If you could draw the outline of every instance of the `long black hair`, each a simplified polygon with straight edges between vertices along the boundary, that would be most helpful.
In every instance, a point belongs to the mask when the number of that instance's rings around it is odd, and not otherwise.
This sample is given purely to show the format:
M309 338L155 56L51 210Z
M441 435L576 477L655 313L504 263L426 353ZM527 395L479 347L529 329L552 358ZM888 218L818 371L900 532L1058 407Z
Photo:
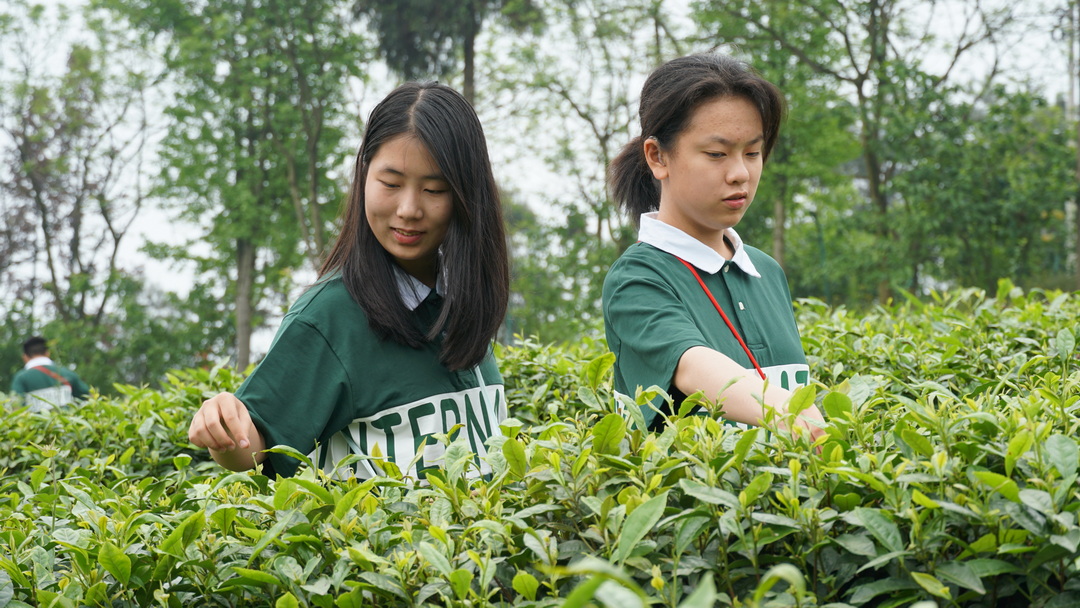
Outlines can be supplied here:
M453 371L475 366L485 357L506 313L509 287L509 266L499 193L492 172L483 129L471 105L451 87L434 83L407 83L392 91L371 113L357 158L340 235L320 271L320 278L339 270L350 296L363 308L372 329L380 336L416 348L443 335L440 362ZM393 259L378 241L366 219L364 189L370 164L381 145L402 134L417 138L434 158L452 193L453 211L447 233L440 249L440 286L445 288L441 313L426 334L420 329L402 300L396 284Z
M654 70L647 79L642 89L639 112L641 135L630 141L610 164L608 178L613 196L623 210L630 214L635 224L641 214L659 209L660 189L646 161L643 143L648 137L655 138L662 150L671 150L676 139L688 126L693 113L701 104L721 97L741 97L752 103L759 111L763 127L763 160L767 159L777 139L784 112L784 101L779 89L759 75L747 64L728 56L715 53L703 53L673 59Z

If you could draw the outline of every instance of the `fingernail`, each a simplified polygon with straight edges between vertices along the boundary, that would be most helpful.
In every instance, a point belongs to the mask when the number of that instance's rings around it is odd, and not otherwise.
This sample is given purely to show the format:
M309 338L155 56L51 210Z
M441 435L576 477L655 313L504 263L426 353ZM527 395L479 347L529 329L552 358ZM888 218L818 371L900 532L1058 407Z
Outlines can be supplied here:
M248 440L245 439L240 441L240 446L243 450L244 449L248 448L250 444Z

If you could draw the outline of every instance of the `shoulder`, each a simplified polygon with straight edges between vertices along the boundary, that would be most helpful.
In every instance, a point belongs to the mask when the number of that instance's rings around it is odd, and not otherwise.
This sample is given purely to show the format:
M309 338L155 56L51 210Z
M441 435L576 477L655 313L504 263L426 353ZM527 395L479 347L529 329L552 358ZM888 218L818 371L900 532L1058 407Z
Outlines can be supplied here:
M689 274L677 258L644 243L637 243L629 248L611 267L604 281L602 293L602 308L606 317L618 317L616 310L635 314L641 306L655 307L658 302L679 300L679 281L683 273Z
M775 276L786 277L783 269L776 260L762 250L752 246L744 245L744 248L754 265L763 277L768 277Z
M329 278L321 279L309 287L291 306L288 314L292 315L315 314L326 309L332 309L346 303L352 303L355 307L355 303L352 299L340 276L335 276Z
M340 276L320 280L312 285L294 302L283 320L283 326L297 322L318 327L324 327L328 320L344 317L351 319L357 316L366 319L363 310L351 297Z
M662 277L670 274L671 270L681 265L675 257L661 251L652 246L645 243L638 242L628 248L611 266L605 280L605 288L610 284L630 280L654 277Z

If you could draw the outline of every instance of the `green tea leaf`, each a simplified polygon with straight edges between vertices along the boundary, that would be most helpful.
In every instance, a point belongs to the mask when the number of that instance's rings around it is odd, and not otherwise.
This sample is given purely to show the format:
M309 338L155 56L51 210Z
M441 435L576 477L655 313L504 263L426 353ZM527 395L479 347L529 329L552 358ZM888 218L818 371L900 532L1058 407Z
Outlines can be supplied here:
M811 384L800 388L794 392L788 404L788 412L791 414L798 414L810 407L814 405L817 393L817 389L815 385Z
M509 438L502 444L502 452L508 464L510 470L513 475L520 479L524 477L528 470L528 464L524 447L522 443L515 438Z
M704 516L694 516L683 520L679 527L675 540L676 553L679 554L685 553L687 549L694 541L698 539L701 532L704 528L712 522L712 518ZM679 481L688 481L684 479Z
M774 566L767 571L756 589L753 597L755 603L759 603L763 600L766 593L778 582L782 580L788 583L796 598L802 598L805 594L805 581L801 572L791 564L779 564Z
M593 439L593 452L597 454L617 454L620 443L625 436L626 427L625 422L622 416L613 413L607 415L595 426L591 432Z
M941 505L937 502L931 499L918 490L916 489L912 491L912 501L926 508L934 509L941 508Z
M980 594L986 593L985 588L980 578L971 567L970 565L964 562L956 561L952 561L941 564L936 568L935 573L940 578L964 588L970 589Z
M1043 452L1050 464L1057 470L1059 475L1064 478L1070 477L1076 473L1080 459L1080 451L1075 440L1065 435L1059 434L1054 434L1047 439Z
M105 542L101 547L98 554L98 560L102 567L114 577L118 581L122 584L126 585L130 579L131 571L131 561L124 551L115 545L109 542Z
M1048 492L1041 490L1035 490L1028 488L1019 491L1019 496L1021 503L1037 511L1047 515L1052 515L1055 511L1055 507L1053 499Z
M1019 489L1016 483L1012 480L999 474L988 471L978 471L973 474L978 480L1011 501L1018 503L1020 502Z
M934 448L927 438L913 429L904 429L901 434L901 438L916 452L927 457L932 456L934 452Z
M706 573L700 580L697 588L678 605L678 608L711 608L716 604L717 594L712 573Z
M917 572L912 572L911 575L915 582L930 594L945 599L951 599L951 594L947 586L933 576L928 574Z
M584 608L592 600L601 584L607 580L605 576L601 575L593 575L575 588L566 598L562 605L563 608Z
M690 495L704 502L715 505L722 505L731 508L738 508L740 505L738 498L730 492L689 479L679 479L679 485L685 493Z
M470 571L463 569L456 569L448 575L451 586L456 596L460 599L465 599L470 589L470 586L474 575Z
M853 511L864 526L884 548L891 552L899 552L904 550L904 544L898 527L878 510L869 508L858 508Z
M833 391L828 393L824 398L822 404L825 413L829 419L849 420L853 411L853 405L850 397L842 393Z
M1006 453L1005 465L1006 475L1011 476L1017 460L1030 449L1034 442L1031 431L1025 428L1020 430L1009 442Z
M438 572L444 576L449 576L453 569L449 560L433 545L427 541L419 543L418 549L421 554L431 565L435 567Z
M753 479L739 495L739 501L742 506L748 506L752 504L766 492L770 489L773 481L773 474L767 471L760 474Z
M515 575L512 581L512 586L515 591L530 601L535 601L536 597L536 593L539 588L539 583L533 575L525 571L519 570Z
M841 534L832 540L851 553L862 556L873 557L877 555L874 543L867 536L848 534Z
M584 370L583 377L586 387L587 386L595 391L601 385L608 375L614 364L616 359L615 355L610 352L606 353L590 361L586 366Z
M1055 340L1057 355L1060 360L1064 362L1068 362L1075 347L1075 337L1070 329L1066 328L1062 328L1058 333Z
M185 551L192 538L200 533L205 523L205 517L203 509L190 514L180 525L179 524L159 546L159 550L173 556L182 559L185 557Z
M239 576L238 583L245 584L249 586L271 585L282 586L281 580L271 574L262 571L234 566L232 568Z
M275 603L275 608L299 608L299 603L296 597L291 592L287 592L279 598Z
M665 491L638 506L626 519L618 539L616 549L613 555L613 560L620 564L625 561L633 550L661 518L667 503L668 491Z

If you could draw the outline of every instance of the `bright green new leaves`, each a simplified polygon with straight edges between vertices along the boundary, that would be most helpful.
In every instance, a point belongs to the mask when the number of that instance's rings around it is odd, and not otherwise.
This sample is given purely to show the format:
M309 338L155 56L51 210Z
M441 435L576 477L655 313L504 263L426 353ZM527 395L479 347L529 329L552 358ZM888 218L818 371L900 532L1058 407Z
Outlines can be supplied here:
M1080 299L1003 287L1008 306L972 291L940 294L940 302L897 305L855 315L810 301L798 304L806 341L813 346L814 376L834 388L821 398L831 423L821 454L776 428L741 429L701 415L671 415L661 433L632 429L617 413L603 354L595 343L548 348L528 343L499 349L511 414L487 446L492 475L478 476L468 445L444 437L444 467L430 470L425 484L402 478L393 468L371 480L331 480L307 462L293 479L272 479L260 473L223 471L185 443L187 422L205 394L235 387L241 378L221 370L176 373L165 391L119 386L120 399L102 398L45 415L10 409L0 432L0 540L0 605L275 606L528 605L683 606L905 606L967 604L1067 605L1080 599L1069 589L1080 558L1080 499L1075 490L1080 461L1076 402L1080 377L1063 376L1053 341L1080 316ZM581 373L595 360L593 390ZM303 460L307 457L294 448L274 448ZM667 397L655 386L641 396Z
M1019 488L1015 481L1000 474L988 471L978 471L973 473L974 477L979 481L1011 501L1016 502L1020 501Z
M663 492L640 505L627 517L620 534L612 558L617 564L626 560L644 537L650 532L662 516L667 502L668 492Z
M130 578L131 574L131 560L120 548L109 542L105 542L102 546L99 552L98 559L103 568L115 577L121 584L126 584Z
M1049 437L1045 442L1044 451L1047 460L1057 471L1060 476L1070 478L1076 475L1080 458L1080 451L1074 439L1060 434L1056 434Z
M593 440L593 452L599 454L612 453L616 453L626 433L626 423L622 416L618 414L608 414L594 427L592 432Z

